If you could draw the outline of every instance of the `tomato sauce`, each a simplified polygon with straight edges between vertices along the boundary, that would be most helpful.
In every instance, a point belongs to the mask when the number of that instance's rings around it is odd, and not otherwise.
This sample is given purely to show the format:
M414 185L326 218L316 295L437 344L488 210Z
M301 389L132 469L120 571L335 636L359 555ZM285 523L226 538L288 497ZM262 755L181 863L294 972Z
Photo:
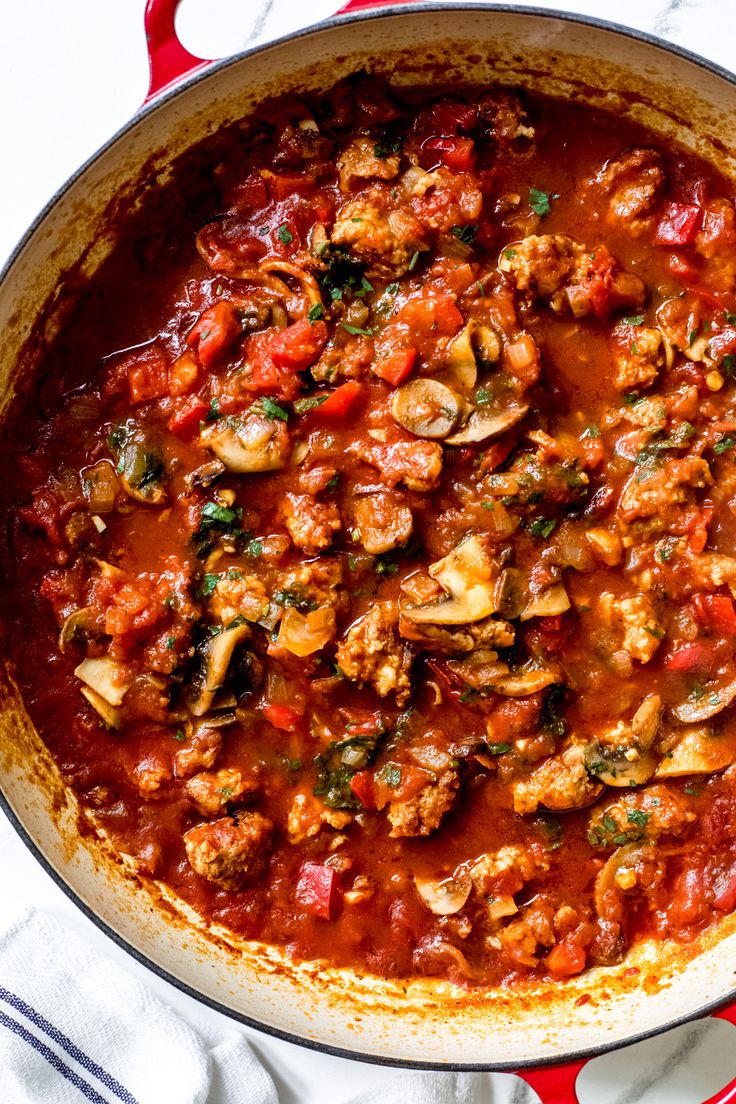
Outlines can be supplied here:
M80 802L145 876L165 882L209 920L289 952L390 977L439 976L467 985L492 985L616 962L642 936L689 941L736 904L735 802L736 476L736 222L731 185L702 163L624 120L577 105L497 90L398 92L360 74L319 99L277 101L205 148L199 173L182 173L136 217L42 366L33 394L5 431L18 469L2 489L2 637L31 716Z

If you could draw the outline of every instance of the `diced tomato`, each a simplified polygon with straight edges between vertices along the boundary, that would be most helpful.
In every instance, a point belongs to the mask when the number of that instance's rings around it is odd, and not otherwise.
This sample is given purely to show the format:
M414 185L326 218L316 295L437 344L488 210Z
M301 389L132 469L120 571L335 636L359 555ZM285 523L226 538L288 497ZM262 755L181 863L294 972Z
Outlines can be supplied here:
M668 257L667 262L667 266L672 275L678 279L686 283L691 283L695 278L697 274L697 268L689 261L679 253L671 253Z
M416 362L417 356L417 349L411 348L397 349L386 358L375 362L373 366L373 371L375 375L394 386L401 384L410 374Z
M270 354L276 366L296 372L303 371L313 363L327 342L328 331L324 321L311 322L306 319L300 319L270 339Z
M449 168L456 172L467 172L472 171L474 156L474 142L471 138L451 137L444 136L431 138L424 142L422 148L439 155L441 161Z
M589 256L586 270L580 281L580 285L588 299L594 314L599 318L605 319L618 303L614 285L614 274L616 262L609 250L603 245L599 245Z
M374 799L376 808L381 809L391 802L404 802L410 799L426 786L432 783L433 776L429 771L405 763L401 765L390 763L374 772Z
M296 899L306 910L323 919L332 919L335 913L337 905L337 874L333 868L324 864L309 862L304 862L301 867L299 878L295 892Z
M206 369L212 368L228 354L241 336L243 331L238 311L234 304L225 300L220 300L202 313L187 337L187 344L196 349L201 362Z
M695 595L692 600L698 619L705 625L718 633L736 635L736 609L731 598L724 595L705 594L701 593Z
M544 960L547 969L553 974L560 977L568 977L579 973L584 969L586 961L586 952L582 947L568 939L564 939L553 947Z
M675 928L679 929L700 923L705 917L708 911L704 871L696 866L685 870L677 877L673 889L672 902L667 911L669 923Z
M275 173L269 175L269 185L273 198L278 201L282 201L295 194L305 195L315 190L315 176L311 173Z
M128 378L131 402L137 404L161 398L168 393L168 366L166 358L159 346L152 345L128 357L126 361L128 365Z
M199 366L195 357L192 353L185 351L174 362L169 371L169 393L174 397L184 395L194 388L199 376Z
M169 431L183 437L191 435L198 429L200 422L205 419L209 409L208 405L198 395L191 395L180 405L168 423Z
M373 779L373 772L369 770L363 770L357 772L352 778L350 782L350 788L353 793L361 803L364 808L369 809L375 808L374 786Z
M658 245L673 246L686 246L693 243L697 234L702 218L702 209L699 205L671 202L666 204L655 231L654 243Z
M717 871L713 879L714 907L720 910L731 912L736 906L736 863L732 858L729 864L724 868Z
M249 212L259 210L265 207L268 202L268 194L266 182L259 172L252 172L242 181L237 183L231 194L231 201L234 206L245 209Z
M417 119L416 127L418 132L424 134L435 134L456 135L459 130L470 130L478 121L478 107L473 105L469 106L463 103L445 98L434 104L429 108L422 111Z
M289 705L272 703L266 703L262 708L262 712L267 721L274 727L280 730L290 732L295 732L302 720L302 715L295 709Z
M691 672L697 670L706 670L713 665L713 650L705 644L692 642L680 645L672 649L666 656L664 660L664 665L667 670L678 672Z
M725 355L733 355L736 351L736 327L727 324L720 332L713 334L709 342L709 347L710 355L715 359L720 362Z
M506 435L506 439L502 441L493 443L484 451L480 467L481 475L492 471L500 465L509 455L517 443L517 438L513 435Z
M343 384L327 395L326 399L320 406L315 408L314 413L319 419L341 420L347 417L364 393L364 385L354 379Z

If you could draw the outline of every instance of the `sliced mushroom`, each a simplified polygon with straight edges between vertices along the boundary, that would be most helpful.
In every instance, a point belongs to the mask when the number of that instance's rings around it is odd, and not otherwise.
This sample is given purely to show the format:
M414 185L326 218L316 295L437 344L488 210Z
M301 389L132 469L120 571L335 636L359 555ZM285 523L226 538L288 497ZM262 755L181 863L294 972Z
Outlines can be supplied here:
M107 702L103 697L94 690L87 686L83 686L80 691L84 697L101 718L106 726L111 729L117 729L121 726L122 720L121 711Z
M495 581L492 577L497 567L483 540L478 535L471 535L447 556L428 567L429 574L442 586L448 597L418 606L402 608L402 615L411 621L419 623L446 624L466 624L481 620L495 612Z
M77 636L84 637L94 631L95 623L94 615L91 607L83 607L72 612L64 621L59 635L58 644L60 650L63 654Z
M423 377L412 380L393 392L390 401L391 413L396 422L415 436L430 439L441 439L447 437L458 425L468 409L467 403L454 390L434 379Z
M515 672L493 678L492 689L495 693L510 697L525 697L562 681L561 673L550 668Z
M530 599L520 616L521 621L525 621L535 617L557 616L570 609L570 601L564 583L560 582L548 588L539 595Z
M594 887L594 902L596 911L599 917L605 918L618 911L617 904L622 892L629 892L637 887L639 880L638 868L642 863L655 860L655 852L651 845L632 842L619 846L608 859L597 875Z
M494 590L494 601L498 614L507 619L513 619L519 616L526 603L526 590L522 574L517 568L505 568L498 577Z
M476 386L478 371L477 367L479 358L484 365L490 365L498 360L500 353L500 344L497 334L487 325L471 320L466 326L452 341L448 347L445 359L446 365L446 375L450 383L460 388L462 392L469 393Z
M250 625L246 624L235 624L209 639L202 650L203 668L200 685L193 701L190 706L190 711L195 717L203 716L211 708L215 695L224 683L235 647L250 634Z
M75 669L74 674L88 687L112 706L119 706L133 681L127 668L108 657L104 656L84 659Z
M227 470L224 464L219 460L212 460L198 467L188 474L185 479L185 483L190 490L195 486L208 487L213 483Z
M414 880L418 895L429 910L436 915L443 916L452 915L460 911L466 903L472 890L472 880L466 876L457 880L450 878L440 881L424 878L415 875Z
M256 473L281 469L286 465L288 448L288 434L282 422L251 409L244 417L222 419L205 428L200 436L200 443L211 449L228 470L238 473Z
M166 494L162 482L164 471L162 460L149 441L138 432L129 436L121 449L118 469L121 484L128 495L137 501L152 505L161 505L166 499Z
M585 748L585 763L587 770L606 784L615 787L628 787L645 783L654 775L658 762L651 749L659 728L663 710L661 698L655 694L646 697L636 711L629 725L621 722L603 737L592 742Z
M501 411L495 411L489 406L482 406L475 409L461 430L450 437L446 437L446 443L452 445L461 445L477 443L499 436L518 423L525 417L529 409L528 405L520 404L513 404Z
M665 779L694 774L709 774L725 769L736 760L736 730L716 735L712 727L707 725L699 725L686 728L681 731L678 741L670 750L660 764L655 773L655 779Z
M707 720L716 715L731 704L736 698L736 678L722 687L709 687L697 698L690 698L673 708L673 712L677 719L685 723L697 723Z

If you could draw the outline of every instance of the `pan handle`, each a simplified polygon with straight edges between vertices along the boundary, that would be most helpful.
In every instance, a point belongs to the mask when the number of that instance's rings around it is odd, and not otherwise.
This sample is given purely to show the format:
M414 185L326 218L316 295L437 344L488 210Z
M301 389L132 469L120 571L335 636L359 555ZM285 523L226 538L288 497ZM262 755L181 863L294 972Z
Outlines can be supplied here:
M144 105L148 103L157 95L185 77L211 64L210 60L200 58L187 51L178 38L175 25L175 14L181 0L147 0L144 17L144 24L149 60L150 82Z
M543 1104L577 1104L578 1099L575 1088L578 1075L587 1063L587 1059L566 1064L538 1069L525 1069L516 1071L518 1076L524 1080L538 1095ZM725 1087L701 1104L736 1104L736 1077ZM736 1001L713 1014L714 1017L723 1019L736 1026Z

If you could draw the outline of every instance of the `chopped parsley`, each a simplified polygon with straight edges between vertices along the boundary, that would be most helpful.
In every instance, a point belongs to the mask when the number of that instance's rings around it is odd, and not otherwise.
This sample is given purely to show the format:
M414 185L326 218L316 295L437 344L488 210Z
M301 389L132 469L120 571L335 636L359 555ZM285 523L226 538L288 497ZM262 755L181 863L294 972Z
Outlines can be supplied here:
M633 327L642 325L644 321L644 317L641 313L640 315L628 316L622 318L623 324Z
M408 267L408 271L413 271L415 267L420 255L417 250L413 255L409 263Z
M309 310L307 314L307 318L309 322L314 322L323 319L325 315L324 309L321 303L315 303Z
M688 342L689 346L693 345L697 337L698 333L698 329L694 329L689 332L688 338Z
M345 331L352 335L372 336L372 330L353 326L347 323L341 322L340 324Z
M277 228L276 234L282 244L287 245L293 241L293 236L289 230L287 224L283 223Z
M486 749L487 753L493 756L503 755L512 750L511 745L507 743L498 742L500 743L490 743L486 745Z
M488 405L492 400L492 396L490 391L485 386L481 386L476 389L475 396L475 401L477 405Z
M311 612L317 609L317 604L296 588L291 589L283 589L274 591L272 597L274 602L284 608L294 608L302 612L306 611Z
M289 415L288 411L269 396L263 396L258 401L257 405L270 420L278 419L287 423Z
M505 250L503 254L505 258L509 260L513 260L516 256L516 249L510 248Z
M399 283L392 283L386 286L385 292L388 294L395 295L399 292Z
M720 438L720 440L713 445L713 451L719 455L733 448L736 444L736 437L732 435L728 434Z
M374 146L373 151L374 156L383 161L393 154L398 154L401 150L401 139L399 138L392 140L386 138L377 140Z
M478 232L479 227L476 225L468 225L462 226L456 225L451 228L451 232L462 244L472 245Z
M256 558L260 556L263 552L263 545L261 541L257 539L251 539L246 546L246 553L250 556ZM228 571L228 579L242 578L242 574L239 572L235 573L231 571Z
M243 512L241 507L225 507L216 502L210 502L205 504L202 510L199 528L194 535L193 539L200 557L206 556L212 549L218 537L223 536L234 538L240 538L244 534L241 527Z
M530 187L529 192L529 203L534 213L541 217L548 215L551 211L550 197L549 194L535 187Z
M211 574L209 573L204 575L202 585L200 589L201 596L206 598L212 595L219 581L220 577L218 574Z
M311 396L302 398L295 401L293 405L294 411L298 414L304 414L322 405L327 400L327 395L321 396Z
M378 776L379 779L384 782L387 787L394 789L398 787L401 781L402 774L401 767L395 764L389 763L383 767Z
M547 539L557 526L557 519L547 519L540 517L534 519L529 526L529 531L534 537Z
M642 828L646 826L650 818L650 814L638 809L629 810L627 816L628 822Z

